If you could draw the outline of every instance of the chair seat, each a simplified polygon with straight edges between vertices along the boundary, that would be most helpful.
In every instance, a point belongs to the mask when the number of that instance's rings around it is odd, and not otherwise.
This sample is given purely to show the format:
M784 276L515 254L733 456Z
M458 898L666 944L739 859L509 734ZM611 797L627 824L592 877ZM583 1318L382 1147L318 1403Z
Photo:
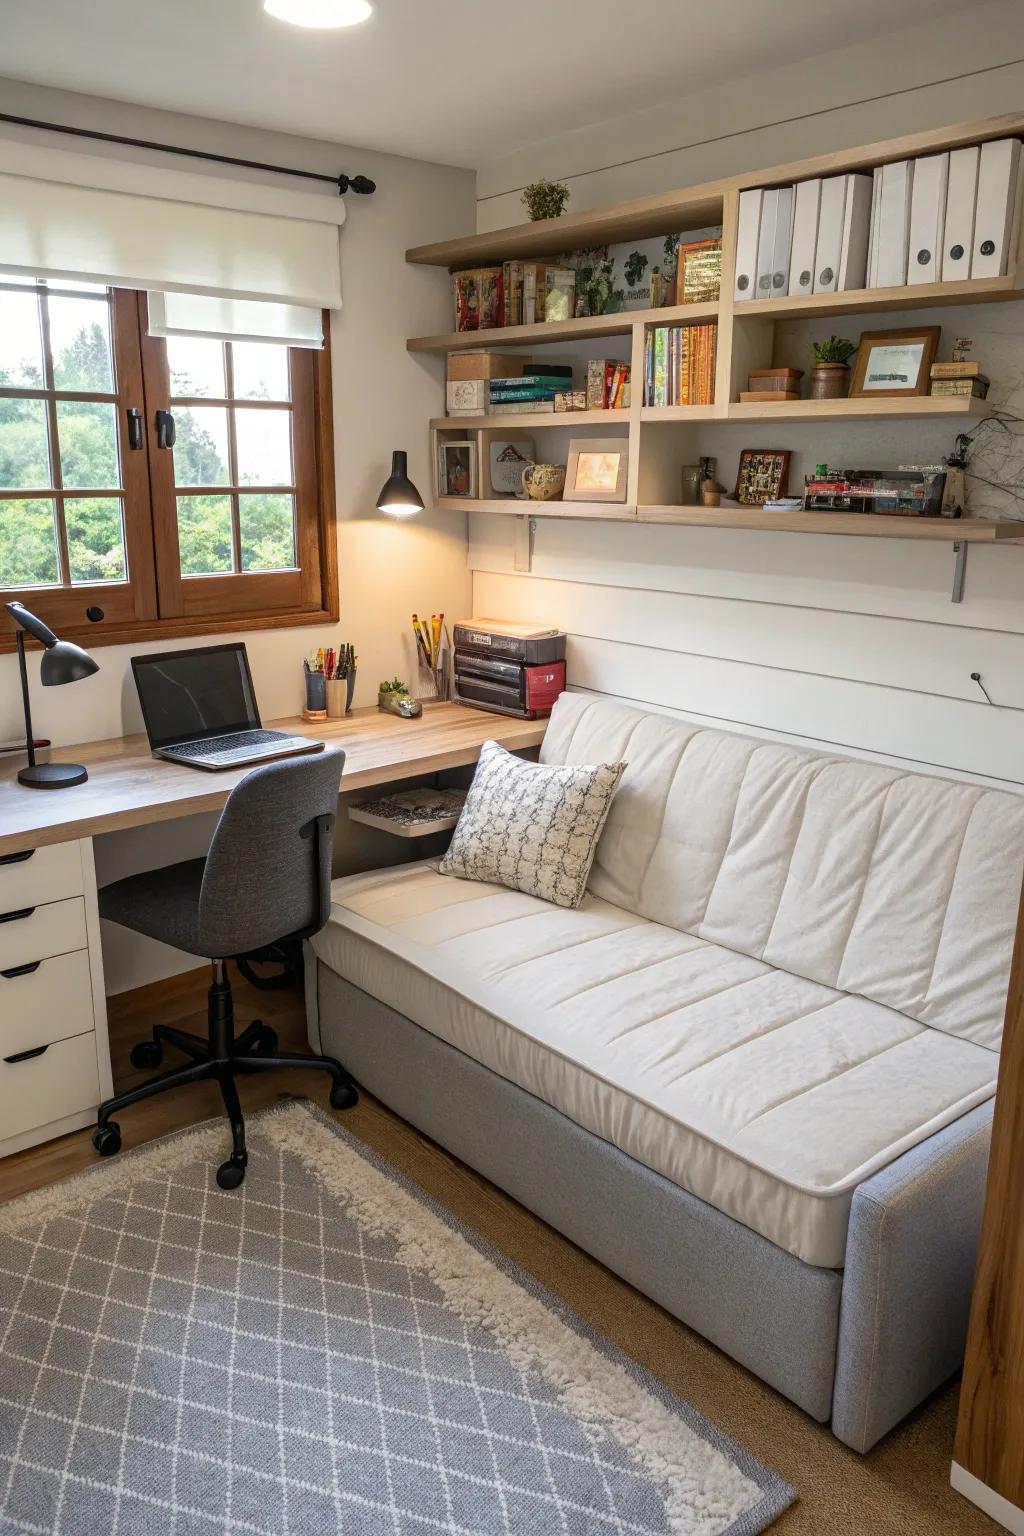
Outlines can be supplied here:
M99 909L102 917L185 952L206 958L215 958L203 944L199 929L199 904L201 887L206 858L199 858L124 878L99 890Z

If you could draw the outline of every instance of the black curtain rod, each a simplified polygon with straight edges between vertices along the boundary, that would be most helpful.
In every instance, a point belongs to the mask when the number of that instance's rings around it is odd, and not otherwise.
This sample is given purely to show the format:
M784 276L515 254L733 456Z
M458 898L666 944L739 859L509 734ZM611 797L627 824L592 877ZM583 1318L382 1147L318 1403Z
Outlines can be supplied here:
M360 194L372 194L376 189L376 182L365 176L333 175L285 167L267 163L93 130L52 123L0 112L0 121L26 127L60 133L77 137L193 158L212 162L334 184L340 196L351 190Z

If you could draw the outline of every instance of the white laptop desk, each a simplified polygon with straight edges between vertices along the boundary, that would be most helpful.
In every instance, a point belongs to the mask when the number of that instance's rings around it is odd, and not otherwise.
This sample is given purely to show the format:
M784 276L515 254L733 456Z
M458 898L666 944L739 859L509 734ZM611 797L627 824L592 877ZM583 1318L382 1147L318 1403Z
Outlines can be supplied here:
M0 770L0 1157L89 1125L99 1102L113 1093L111 1076L92 838L99 834L219 810L248 768L209 774L151 756L144 735L59 749L55 756L87 765L88 782L59 792L34 790L18 785L14 768ZM345 793L474 763L485 740L494 739L513 751L537 746L547 722L510 719L451 704L426 704L419 720L405 720L367 708L344 719L309 723L296 718L271 722L272 727L321 739L344 748L346 757L342 786Z

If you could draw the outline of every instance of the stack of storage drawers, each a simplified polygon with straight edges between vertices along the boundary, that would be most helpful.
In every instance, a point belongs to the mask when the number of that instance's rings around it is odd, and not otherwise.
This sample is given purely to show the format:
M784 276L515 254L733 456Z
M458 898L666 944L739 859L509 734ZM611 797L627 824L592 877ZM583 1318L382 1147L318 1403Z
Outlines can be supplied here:
M91 845L76 841L0 856L0 1154L39 1139L73 1127L63 1123L75 1116L82 1125L101 1100L101 1074L106 1058L105 1020L100 1022L102 1041L98 1043L94 999L94 966L98 963ZM90 953L90 927L95 939Z

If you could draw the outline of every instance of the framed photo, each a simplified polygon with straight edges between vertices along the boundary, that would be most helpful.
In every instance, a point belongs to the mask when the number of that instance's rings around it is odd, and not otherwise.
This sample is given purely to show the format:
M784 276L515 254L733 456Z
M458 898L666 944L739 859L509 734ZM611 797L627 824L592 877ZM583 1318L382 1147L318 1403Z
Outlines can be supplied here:
M562 499L569 501L602 502L626 502L628 458L628 444L625 438L596 439L575 439L570 442L565 484Z
M922 326L913 328L862 333L849 394L851 398L888 398L911 395L927 395L930 387L930 370L936 354L941 328L937 326Z
M734 499L743 505L759 505L787 494L791 453L787 450L748 449L741 451Z
M459 497L474 498L477 493L477 455L475 441L443 441L439 447L439 471L438 492L441 497Z

